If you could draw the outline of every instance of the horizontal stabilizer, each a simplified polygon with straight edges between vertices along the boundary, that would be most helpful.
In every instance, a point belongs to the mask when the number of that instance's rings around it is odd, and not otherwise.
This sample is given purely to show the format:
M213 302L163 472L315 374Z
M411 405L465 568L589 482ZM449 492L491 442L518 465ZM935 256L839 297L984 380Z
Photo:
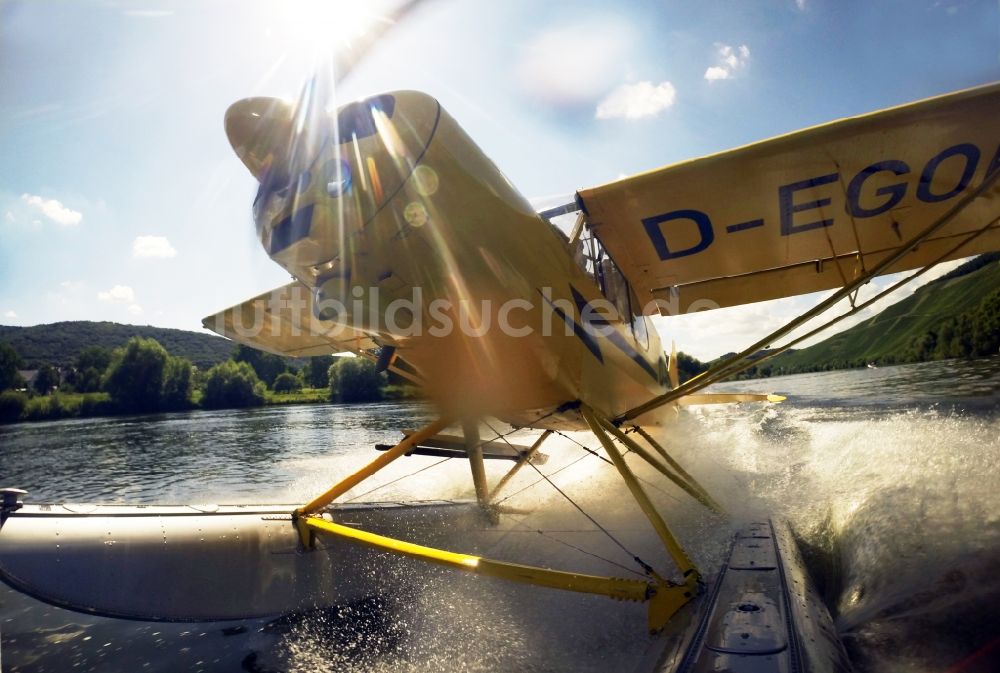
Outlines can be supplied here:
M744 393L695 393L680 397L677 401L678 406L685 406L753 402L762 402L779 403L787 399L784 396L772 394Z
M592 228L636 291L647 314L674 314L736 305L841 287L865 276L867 270L891 256L971 194L1000 167L1000 85L994 84L818 126L711 156L680 163L580 191L577 195ZM883 274L917 268L930 263L1000 249L1000 190L996 182Z
M441 457L458 457L463 458L467 456L465 441L463 437L447 435L436 435L422 441L405 455L419 455ZM504 441L487 441L480 444L483 451L483 459L499 459L516 461L529 454L531 447L509 443ZM532 464L541 465L547 463L548 455L536 451L529 459ZM383 451L391 449L394 445L376 444L376 450ZM413 434L413 430L404 430L403 435L408 436Z
M260 295L203 319L203 326L238 343L279 355L298 357L325 355L342 352L361 353L379 346L363 332L343 325L315 317L312 307L313 296L306 286L297 281Z

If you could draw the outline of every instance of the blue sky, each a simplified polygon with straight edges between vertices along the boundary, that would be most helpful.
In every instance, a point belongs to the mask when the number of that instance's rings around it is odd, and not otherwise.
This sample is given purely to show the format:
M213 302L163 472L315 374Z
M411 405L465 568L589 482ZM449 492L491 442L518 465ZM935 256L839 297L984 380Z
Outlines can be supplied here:
M249 213L256 184L227 144L221 121L228 104L251 95L296 97L319 52L349 35L379 4L343 2L24 2L1 0L0 10L0 323L26 325L76 319L108 320L199 330L201 317L288 281L256 241ZM628 174L842 117L1000 79L1000 12L997 1L928 0L851 2L840 0L597 2L428 0L384 39L337 92L344 101L399 87L423 90L436 96L522 192L539 203ZM659 322L666 337L701 358L735 349L815 301L814 297L759 304Z

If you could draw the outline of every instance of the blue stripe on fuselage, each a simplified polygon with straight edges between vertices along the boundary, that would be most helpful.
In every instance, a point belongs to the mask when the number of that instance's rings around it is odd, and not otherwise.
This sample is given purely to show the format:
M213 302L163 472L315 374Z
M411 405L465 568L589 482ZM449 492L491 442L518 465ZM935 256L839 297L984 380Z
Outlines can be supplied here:
M539 293L548 304L552 307L553 311L565 321L566 325L571 326L575 334L584 344L593 355L603 364L603 355L598 343L592 334L568 315L560 308L547 296L538 290Z
M602 317L594 316L590 320L591 324L608 326L612 328L604 336L628 357L645 370L654 380L659 381L657 372L642 356L623 335L611 326L608 320ZM572 286L569 286L572 294L583 321L584 311L588 303L583 295Z

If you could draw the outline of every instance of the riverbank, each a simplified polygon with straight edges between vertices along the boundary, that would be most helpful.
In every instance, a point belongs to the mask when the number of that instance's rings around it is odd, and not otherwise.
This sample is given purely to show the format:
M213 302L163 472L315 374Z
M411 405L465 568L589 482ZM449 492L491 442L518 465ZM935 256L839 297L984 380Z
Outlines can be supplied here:
M109 394L105 392L78 393L72 392L54 392L48 395L31 395L16 391L4 391L0 396L0 424L114 416L134 414L136 412L117 408ZM332 403L330 388L303 388L298 390L283 392L266 391L263 402L260 406L282 406ZM382 401L415 400L420 399L419 390L412 386L387 385L381 391ZM200 391L195 391L190 406L179 411L203 410Z

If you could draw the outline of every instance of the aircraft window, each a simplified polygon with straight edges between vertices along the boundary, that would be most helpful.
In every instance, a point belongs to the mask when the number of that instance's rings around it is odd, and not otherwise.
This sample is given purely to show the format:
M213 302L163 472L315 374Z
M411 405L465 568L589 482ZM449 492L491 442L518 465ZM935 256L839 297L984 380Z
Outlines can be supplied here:
M633 317L632 324L632 330L638 344L645 350L649 350L649 337L645 317L641 315L637 315Z
M595 281L603 295L614 304L621 319L628 323L639 307L629 284L600 242L587 227L574 246L573 256L578 266Z
M585 228L583 233L573 246L572 253L574 260L581 269L595 281L605 298L613 303L621 320L630 324L634 336L638 344L646 351L649 347L648 328L641 313L642 307L635 293L626 279L600 242L589 229Z
M610 257L604 257L601 261L601 269L604 280L605 294L606 298L614 304L619 317L624 321L629 321L631 317L631 310L629 298L629 288L627 282Z
M604 289L602 280L598 278L597 261L600 257L599 244L587 228L581 237L576 240L572 253L574 260L580 269L584 271L587 275L597 283L603 293Z
M387 117L392 118L396 101L392 95L385 94L348 104L341 109L337 116L339 138L341 143L346 142L354 136L359 139L375 135L377 130L372 110L379 110Z

